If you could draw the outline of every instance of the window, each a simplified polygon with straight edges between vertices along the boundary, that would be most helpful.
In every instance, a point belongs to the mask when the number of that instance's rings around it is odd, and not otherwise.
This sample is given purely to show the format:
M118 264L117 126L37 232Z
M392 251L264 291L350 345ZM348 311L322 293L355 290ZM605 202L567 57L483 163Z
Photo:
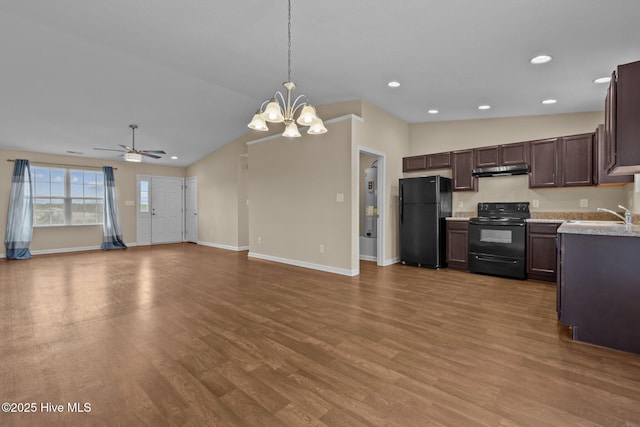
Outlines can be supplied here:
M56 168L36 166L32 168L32 181L35 189L34 206L34 226L66 225L81 225L102 224L103 218L104 195L103 190L104 177L102 171Z
M141 180L139 189L140 193L139 195L140 205L139 204L140 213L149 213L149 181L145 180Z

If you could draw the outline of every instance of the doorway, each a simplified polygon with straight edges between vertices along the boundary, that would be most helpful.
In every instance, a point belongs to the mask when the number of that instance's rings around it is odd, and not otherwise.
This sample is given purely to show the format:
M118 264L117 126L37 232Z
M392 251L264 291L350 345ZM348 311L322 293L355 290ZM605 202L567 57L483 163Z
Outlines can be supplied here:
M384 206L385 194L385 154L363 147L358 147L358 163L359 177L358 181L359 193L359 227L358 231L359 251L359 260L374 261L380 266L384 266L385 230L385 211Z
M194 243L198 243L198 229L197 206L197 177L187 177L185 181L185 241Z
M137 179L137 244L141 245L182 242L183 238L184 221L183 212L184 203L182 178L145 176L139 175Z

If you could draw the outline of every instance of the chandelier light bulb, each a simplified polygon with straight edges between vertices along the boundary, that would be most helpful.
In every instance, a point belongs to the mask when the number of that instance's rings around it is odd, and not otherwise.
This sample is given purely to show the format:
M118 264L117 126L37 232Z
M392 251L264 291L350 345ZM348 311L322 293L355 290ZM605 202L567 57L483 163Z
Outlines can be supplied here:
M316 117L311 124L307 132L308 134L315 135L323 134L327 132L327 130L322 120L321 119Z
M315 110L313 106L306 104L302 109L299 118L297 119L297 123L304 126L309 126L313 121L313 120L317 118Z
M268 128L264 119L260 113L261 112L257 112L253 117L252 121L248 124L248 127L254 130L261 131L268 131Z
M301 135L295 122L292 121L292 122L287 125L284 132L283 132L282 136L290 138L301 137Z

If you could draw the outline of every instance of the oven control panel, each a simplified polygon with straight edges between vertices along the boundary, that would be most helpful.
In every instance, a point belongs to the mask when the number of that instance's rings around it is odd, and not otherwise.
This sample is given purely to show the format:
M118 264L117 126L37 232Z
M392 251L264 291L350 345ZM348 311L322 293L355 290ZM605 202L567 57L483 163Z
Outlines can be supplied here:
M480 202L478 205L478 216L491 217L514 217L529 218L530 214L529 207L529 202Z

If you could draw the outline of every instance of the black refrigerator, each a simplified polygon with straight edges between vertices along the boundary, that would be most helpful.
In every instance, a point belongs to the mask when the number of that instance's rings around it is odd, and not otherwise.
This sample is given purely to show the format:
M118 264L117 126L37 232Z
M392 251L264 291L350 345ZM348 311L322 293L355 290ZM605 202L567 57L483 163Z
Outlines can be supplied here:
M427 177L407 178L399 180L399 219L400 227L399 234L400 238L399 242L400 260L402 264L434 268L446 267L446 225L445 218L452 215L452 184L451 179L439 176L429 176Z

